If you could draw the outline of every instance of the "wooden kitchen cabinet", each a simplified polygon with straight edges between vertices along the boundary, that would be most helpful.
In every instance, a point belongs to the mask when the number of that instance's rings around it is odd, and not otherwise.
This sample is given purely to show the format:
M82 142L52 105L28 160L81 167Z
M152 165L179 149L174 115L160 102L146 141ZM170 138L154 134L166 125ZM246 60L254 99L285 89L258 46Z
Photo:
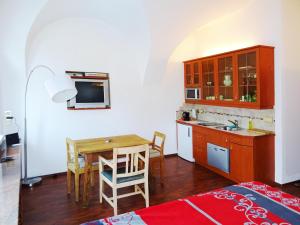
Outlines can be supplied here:
M193 155L195 162L223 176L236 182L244 182L256 180L264 182L272 185L274 181L275 167L274 144L275 136L274 134L269 134L258 136L249 136L217 130L212 128L201 126L196 124L192 124L193 128L192 138L193 140ZM229 153L230 159L229 158L230 165L229 174L208 164L207 147L208 142L209 143L225 148L229 149ZM176 121L179 123L192 125L184 121Z
M202 80L201 78L202 82L201 88L202 92L202 99L207 101L211 100L215 100L216 96L216 87L215 68L215 62L213 58L209 59L203 60L201 62L202 72L201 70Z
M198 87L200 84L200 64L198 61L194 61L190 63L186 63L184 67L184 72L185 76L184 77L185 83L185 87L188 88Z
M246 146L238 144L232 143L230 145L230 176L234 179L241 182L248 181L253 181L254 179L253 157L253 147L251 146Z
M201 164L205 164L207 161L207 154L206 145L205 134L201 133L201 129L197 129L197 127L194 127L193 130L193 155L196 162L196 163Z
M228 103L232 103L234 100L234 94L236 91L235 85L236 77L234 77L234 71L233 69L235 64L234 63L234 54L229 54L217 58L217 66L218 90L218 94L217 99L220 101L224 102L224 104Z
M189 60L184 62L184 66L185 70L184 74L185 80L185 88L193 87L196 88L200 88L201 97L198 101L186 100L187 103L213 105L247 108L264 109L269 109L274 107L274 47L258 45L256 46L220 54L212 56Z

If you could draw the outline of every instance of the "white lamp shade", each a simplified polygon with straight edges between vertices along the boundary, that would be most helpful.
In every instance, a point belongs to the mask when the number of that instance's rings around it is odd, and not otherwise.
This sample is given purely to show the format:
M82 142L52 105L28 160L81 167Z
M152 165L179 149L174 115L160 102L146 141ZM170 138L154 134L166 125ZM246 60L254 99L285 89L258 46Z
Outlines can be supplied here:
M67 76L61 76L58 75L54 76L45 82L45 86L52 101L59 103L60 102L66 102L66 101L71 99L77 95L77 90L75 87L75 83Z

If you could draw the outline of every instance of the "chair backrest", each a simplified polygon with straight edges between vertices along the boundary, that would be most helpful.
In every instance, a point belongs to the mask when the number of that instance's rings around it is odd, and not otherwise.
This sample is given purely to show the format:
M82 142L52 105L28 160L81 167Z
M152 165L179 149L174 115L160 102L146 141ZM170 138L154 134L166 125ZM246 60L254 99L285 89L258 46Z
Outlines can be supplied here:
M155 130L153 139L152 143L152 147L153 149L158 151L164 153L164 142L165 144L166 135L160 132L156 131Z
M144 174L144 178L148 179L149 157L149 145L139 145L141 146L136 146L120 148L114 148L113 151L113 183L117 183L117 178L131 177L132 176ZM125 171L121 173L117 173L118 163L118 157L119 159L121 155L121 158L125 157L126 158L125 163Z
M67 156L67 160L68 164L70 162L77 164L78 164L78 156L79 154L77 149L76 146L75 142L71 139L70 138L66 138L66 142Z

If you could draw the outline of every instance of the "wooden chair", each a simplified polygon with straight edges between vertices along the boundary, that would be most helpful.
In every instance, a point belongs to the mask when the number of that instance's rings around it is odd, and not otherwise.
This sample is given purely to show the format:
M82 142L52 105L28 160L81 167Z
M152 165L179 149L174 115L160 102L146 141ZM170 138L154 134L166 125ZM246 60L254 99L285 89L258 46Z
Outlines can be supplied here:
M155 131L152 143L150 145L151 149L150 150L150 159L157 158L161 159L160 160L160 177L162 180L164 173L164 145L166 137L166 135L157 131ZM150 162L150 169L152 166L152 162Z
M99 189L100 203L102 203L102 197L113 207L114 211L114 215L117 215L117 199L139 194L141 194L145 199L146 207L149 207L149 194L148 179L149 157L149 145L140 145L142 146L137 146L121 148L113 148L113 159L109 160L103 157L99 156ZM127 187L128 186L134 186L134 191L130 193L119 195L116 193L119 188ZM111 187L113 192L112 197L109 197L103 193L103 188L104 182ZM118 158L119 160L121 155L122 156L121 160L124 164L124 157L125 159L125 167L118 168ZM110 170L104 170L104 166L110 167ZM144 192L139 185L144 184Z
M71 177L72 173L74 174L75 178L75 201L78 202L79 200L79 195L80 179L80 175L85 173L84 172L85 162L84 156L80 155L78 152L76 144L69 138L66 138L67 156L67 190L68 194L71 194ZM92 167L91 180L91 185L94 186L94 171L96 171L99 169L98 162L94 162Z

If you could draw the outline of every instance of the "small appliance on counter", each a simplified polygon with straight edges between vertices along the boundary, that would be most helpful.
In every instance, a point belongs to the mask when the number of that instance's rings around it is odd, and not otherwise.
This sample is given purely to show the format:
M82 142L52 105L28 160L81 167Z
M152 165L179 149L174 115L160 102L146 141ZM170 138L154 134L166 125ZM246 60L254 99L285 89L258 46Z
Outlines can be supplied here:
M185 121L190 121L190 113L186 111L185 110L182 114L182 119Z
M9 146L20 143L19 134L18 135L19 128L16 122L16 120L11 111L5 111L4 114L4 120L3 133L6 137L6 142L7 146Z
M192 109L191 112L191 117L196 120L197 120L197 118L198 110L196 109Z

